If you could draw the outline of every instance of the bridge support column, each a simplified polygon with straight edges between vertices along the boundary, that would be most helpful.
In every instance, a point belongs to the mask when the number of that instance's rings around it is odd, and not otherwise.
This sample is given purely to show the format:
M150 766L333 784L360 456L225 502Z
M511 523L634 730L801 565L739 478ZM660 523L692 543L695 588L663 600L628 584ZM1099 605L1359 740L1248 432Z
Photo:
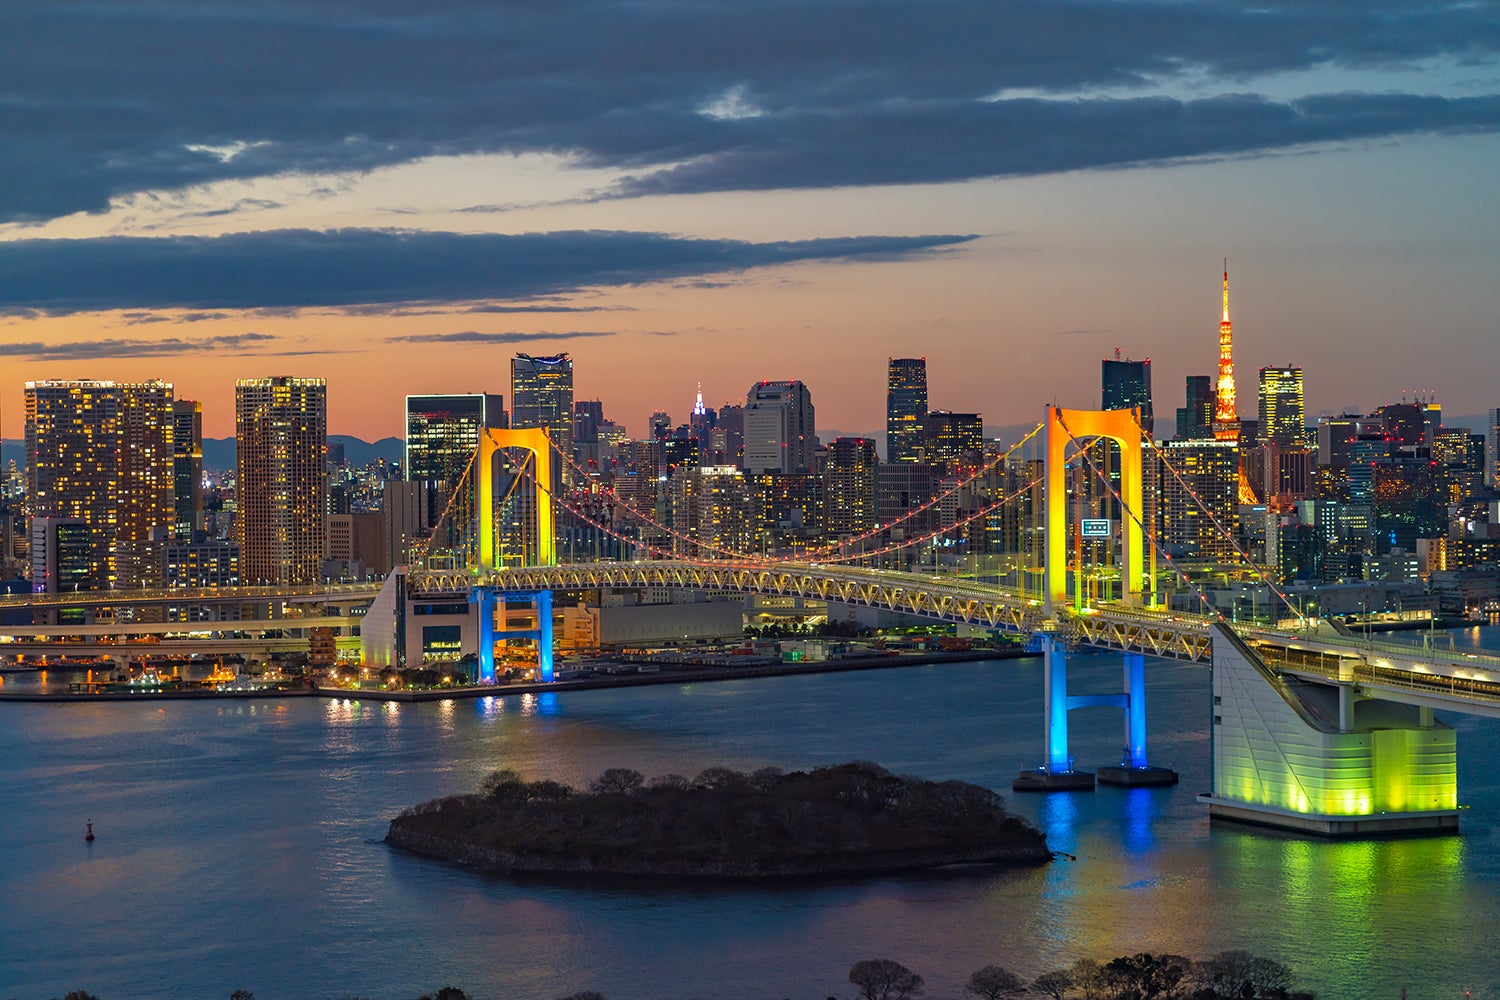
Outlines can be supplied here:
M1098 768L1097 779L1102 784L1133 786L1162 786L1178 784L1179 776L1174 770L1149 765L1146 746L1145 656L1137 653L1124 653L1124 693L1123 697L1125 746L1122 763L1117 765Z
M1068 740L1068 711L1072 705L1067 694L1066 653L1061 643L1054 636L1043 634L1039 637L1044 657L1044 693L1043 724L1044 764L1036 769L1022 772L1013 783L1013 790L1021 791L1072 790L1092 790L1095 785L1093 773L1073 771Z
M470 602L477 605L478 625L478 661L477 680L479 684L492 685L496 683L496 674L494 654L495 631L494 622L496 603L496 593L485 588L476 588L470 592Z
M538 674L542 682L552 682L555 676L554 665L554 646L552 607L553 597L551 590L543 590L535 593L534 597L538 624L537 632L538 652Z

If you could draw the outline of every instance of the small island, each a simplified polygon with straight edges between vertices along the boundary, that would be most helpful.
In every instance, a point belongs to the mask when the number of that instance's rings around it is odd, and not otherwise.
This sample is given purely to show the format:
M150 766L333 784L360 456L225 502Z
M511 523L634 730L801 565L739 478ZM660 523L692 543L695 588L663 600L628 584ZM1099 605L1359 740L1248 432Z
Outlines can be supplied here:
M637 770L607 769L583 792L553 781L525 781L513 771L491 773L479 794L450 796L407 809L392 822L385 842L403 849L497 873L589 874L742 880L899 872L961 864L1025 866L1045 864L1053 858L1040 831L1006 811L1002 797L989 789L958 781L936 782L895 775L871 762L854 762L802 771L765 768L749 773L711 766L693 779L671 774L648 780Z

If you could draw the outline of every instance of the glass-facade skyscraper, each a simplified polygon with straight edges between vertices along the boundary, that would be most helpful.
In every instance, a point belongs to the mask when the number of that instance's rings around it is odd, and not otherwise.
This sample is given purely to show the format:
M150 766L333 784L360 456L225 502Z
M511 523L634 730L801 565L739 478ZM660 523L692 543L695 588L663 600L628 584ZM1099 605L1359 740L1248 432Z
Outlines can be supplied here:
M1149 434L1153 433L1154 421L1152 405L1151 360L1137 361L1117 358L1103 360L1101 381L1102 391L1101 408L1105 410L1135 408L1140 408L1142 428Z
M511 362L511 427L518 429L545 428L561 456L570 459L573 454L574 389L572 360L567 353L539 357L518 353ZM560 470L562 482L572 482L573 475L565 459L554 455L553 467Z
M477 449L481 430L505 428L507 424L502 395L497 394L469 393L460 394L408 395L406 401L405 479L411 481L455 483L464 473Z
M925 358L889 358L888 370L887 413L887 462L916 462L921 460L921 450L925 429L925 419L928 412L928 395Z

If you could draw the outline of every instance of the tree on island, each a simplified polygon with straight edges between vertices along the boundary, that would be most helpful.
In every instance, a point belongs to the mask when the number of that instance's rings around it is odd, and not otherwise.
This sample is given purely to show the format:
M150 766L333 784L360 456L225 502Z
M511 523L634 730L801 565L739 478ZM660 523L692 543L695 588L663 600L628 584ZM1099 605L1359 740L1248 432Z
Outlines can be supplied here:
M920 994L923 986L923 978L895 961L887 959L876 959L857 962L849 971L848 981L858 987L860 1000L899 1000Z
M1022 996L1028 992L1027 986L1021 978L1003 967L995 965L989 965L973 973L964 987L966 992L982 1000L1002 1000L1006 998Z

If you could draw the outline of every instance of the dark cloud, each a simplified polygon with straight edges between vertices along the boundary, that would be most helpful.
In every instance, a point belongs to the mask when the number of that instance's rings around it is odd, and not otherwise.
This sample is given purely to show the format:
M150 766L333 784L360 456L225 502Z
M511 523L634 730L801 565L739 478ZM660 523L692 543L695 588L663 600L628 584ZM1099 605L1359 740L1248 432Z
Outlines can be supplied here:
M1248 91L1262 74L1331 69L1377 70L1467 64L1487 73L1500 49L1500 15L1493 0L1452 4L1394 0L1203 0L1191 3L1126 0L709 0L649 3L608 0L436 0L418 5L392 0L231 0L52 0L0 5L0 220L28 220L103 208L116 195L288 172L353 172L444 154L545 152L633 175L616 194L932 181L1228 155L1309 142L1500 126L1493 95L1462 101L1383 94L1328 95L1284 102L1168 99L1167 94ZM1035 100L1099 94L1102 88L1143 98L1138 102ZM1214 117L1225 106L1248 117L1248 132ZM990 94L1031 95L987 103Z
M969 242L974 236L946 235L903 237L874 236L759 243L731 240L687 239L661 234L608 231L578 231L513 235L365 230L284 230L209 237L112 237L83 240L23 240L0 243L0 313L27 310L56 314L103 310L252 309L269 316L311 307L352 307L402 303L530 299L597 286L622 286L804 261L908 258Z
M241 334L217 336L192 340L173 338L154 340L123 338L109 338L61 343L26 342L22 343L0 343L0 356L42 361L137 357L170 356L209 352L220 354L294 354L327 352L279 351L269 352L254 349L279 339L271 335L249 332Z
M616 331L522 332L494 332L463 331L387 337L387 343L460 343L505 344L544 341L604 338L616 336Z

